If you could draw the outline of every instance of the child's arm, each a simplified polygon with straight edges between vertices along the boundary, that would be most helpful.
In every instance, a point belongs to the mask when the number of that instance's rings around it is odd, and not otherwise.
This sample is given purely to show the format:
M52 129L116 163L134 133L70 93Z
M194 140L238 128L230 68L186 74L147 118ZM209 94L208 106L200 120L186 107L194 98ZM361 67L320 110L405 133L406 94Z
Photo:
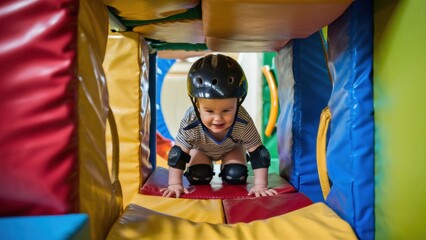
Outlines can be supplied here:
M163 193L163 196L168 197L176 196L176 199L180 197L182 193L188 193L188 190L183 187L182 177L186 164L190 160L189 150L177 143L173 148L176 150L171 149L169 153L168 159L169 165L169 172L168 187L159 190Z
M273 189L268 189L268 168L270 164L270 157L269 152L264 146L260 145L249 149L250 157L250 161L252 162L252 166L254 174L254 186L250 190L248 194L249 195L255 194L256 197L263 196L270 196L279 194Z

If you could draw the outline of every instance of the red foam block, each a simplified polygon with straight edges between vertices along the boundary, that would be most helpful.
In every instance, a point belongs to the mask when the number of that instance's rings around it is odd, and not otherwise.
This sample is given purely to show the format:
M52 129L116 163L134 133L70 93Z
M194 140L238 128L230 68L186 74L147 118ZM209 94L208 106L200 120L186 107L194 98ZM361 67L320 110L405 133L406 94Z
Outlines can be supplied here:
M307 206L313 203L308 197L301 193L298 192L294 193L289 193L256 198L252 197L251 198L229 199L224 199L223 203L226 220L230 224L242 222L247 223L257 220L267 219L268 218L281 215Z
M188 189L190 193L182 195L182 198L197 199L222 199L245 198L249 198L248 193L249 189L253 186L253 176L249 176L247 184L241 185L232 185L224 184L218 176L214 176L212 182L208 185L190 185L185 176L183 179L183 186ZM163 195L159 190L168 186L168 170L158 166L140 190L140 194L159 196ZM269 187L274 189L279 193L289 193L297 191L292 185L278 175L278 174L273 173L268 176Z

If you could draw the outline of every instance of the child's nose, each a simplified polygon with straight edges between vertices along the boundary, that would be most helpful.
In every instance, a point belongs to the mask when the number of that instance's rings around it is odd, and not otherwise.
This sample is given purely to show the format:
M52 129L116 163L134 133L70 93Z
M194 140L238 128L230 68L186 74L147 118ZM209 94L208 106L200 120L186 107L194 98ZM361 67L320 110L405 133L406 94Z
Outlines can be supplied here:
M223 116L219 114L216 114L214 118L214 120L219 121L223 119Z

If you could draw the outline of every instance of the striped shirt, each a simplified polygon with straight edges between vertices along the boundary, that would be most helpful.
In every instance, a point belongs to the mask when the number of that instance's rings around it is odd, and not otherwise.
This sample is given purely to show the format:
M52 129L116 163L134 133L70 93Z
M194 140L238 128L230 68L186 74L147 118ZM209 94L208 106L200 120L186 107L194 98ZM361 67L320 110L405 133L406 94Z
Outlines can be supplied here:
M251 148L262 144L261 139L252 119L243 106L240 106L237 118L234 125L223 140L219 141L213 138L205 127L201 124L196 115L194 108L190 107L185 114L181 122L179 130L177 134L176 141L188 149L196 149L203 152L213 160L220 160L227 153L234 149L236 146L241 145L247 150Z

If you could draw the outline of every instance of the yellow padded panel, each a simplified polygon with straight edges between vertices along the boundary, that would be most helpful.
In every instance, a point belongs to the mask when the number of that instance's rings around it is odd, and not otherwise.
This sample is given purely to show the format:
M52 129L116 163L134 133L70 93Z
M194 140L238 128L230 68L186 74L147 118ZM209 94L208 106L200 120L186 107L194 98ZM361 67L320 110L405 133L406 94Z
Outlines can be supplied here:
M342 239L349 240L357 238L349 224L343 220L332 210L323 203L317 203L307 207L282 215L264 220L260 220L249 223L225 224L197 223L189 220L166 215L135 205L130 205L120 219L115 223L106 239L182 239L188 240L193 239L216 239L220 240L225 239L242 239L246 240L253 239Z
M132 201L133 204L156 211L160 213L166 214L172 216L190 220L194 222L203 222L216 224L219 223L224 223L224 214L221 200L215 199L204 200L200 200L177 198L168 198L157 196L151 196L147 195L137 194Z
M280 49L286 41L296 38L304 38L309 36L329 24L342 14L347 7L352 3L352 0L266 0L202 0L202 7L203 30L206 37L206 43L209 48L214 51L231 51L235 52L252 51L276 51Z
M115 9L116 10L116 14L126 20L147 20L160 19L168 17L174 15L186 12L187 10L195 7L199 4L199 0L163 0L159 1L145 0L104 0L105 4Z
M79 186L80 212L87 213L90 219L91 235L91 239L105 239L109 229L121 213L122 207L115 197L113 188L110 178L110 171L108 170L105 141L106 121L108 113L108 95L102 63L105 53L108 31L108 17L107 10L100 0L81 0L79 5L78 26L78 78L79 82L78 89L78 124L79 164L76 168L76 174L79 174L80 188Z
M139 120L140 108L140 73L141 71L139 63L140 53L140 38L139 34L130 32L124 33L110 33L108 37L106 56L103 65L107 79L108 90L111 109L113 110L119 135L119 152L120 156L119 169L119 179L122 185L123 197L123 205L127 206L134 195L138 192L141 180L139 169L140 147L140 124ZM110 131L106 131L109 164L112 158L111 147L112 147Z
M202 23L200 19L193 19L191 20L168 21L166 22L155 23L139 26L135 26L132 31L136 32L141 33L144 37L173 43L190 43L194 44L201 43L205 43L205 40L202 29Z
M343 13L353 0L301 0L297 1L291 0L247 0L243 1L239 0L202 0L202 7L203 28L206 36L226 39L241 40L282 40L294 38L302 38L307 37L330 23Z

